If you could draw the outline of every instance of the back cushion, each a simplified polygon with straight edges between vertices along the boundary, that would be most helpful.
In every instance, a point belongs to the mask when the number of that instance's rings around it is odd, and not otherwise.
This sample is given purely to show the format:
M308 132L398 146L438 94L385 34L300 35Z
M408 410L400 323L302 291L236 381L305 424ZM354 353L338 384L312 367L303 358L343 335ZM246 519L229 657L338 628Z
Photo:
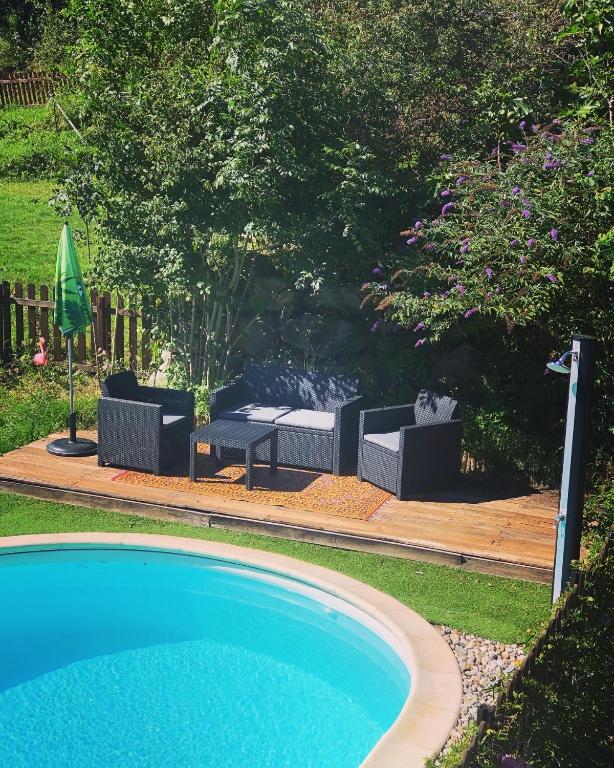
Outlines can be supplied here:
M114 398L135 401L141 400L137 378L133 371L125 371L120 373L114 374L104 379L101 385L102 392L104 396Z
M419 392L414 406L415 414L415 421L417 425L426 425L445 422L458 417L458 405L457 401L447 396L440 396L432 392L425 390Z
M332 375L278 366L251 365L246 368L243 378L244 391L247 398L255 402L321 411L333 411L336 406L358 394L358 379L341 375Z

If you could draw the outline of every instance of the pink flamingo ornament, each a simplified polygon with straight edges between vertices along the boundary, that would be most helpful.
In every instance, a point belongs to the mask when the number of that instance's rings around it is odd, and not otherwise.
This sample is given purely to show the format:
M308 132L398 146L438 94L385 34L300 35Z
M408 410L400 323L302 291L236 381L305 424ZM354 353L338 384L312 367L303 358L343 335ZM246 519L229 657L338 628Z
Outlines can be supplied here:
M34 364L40 367L47 365L47 354L45 348L45 338L40 336L39 342L40 352L34 355L33 360Z

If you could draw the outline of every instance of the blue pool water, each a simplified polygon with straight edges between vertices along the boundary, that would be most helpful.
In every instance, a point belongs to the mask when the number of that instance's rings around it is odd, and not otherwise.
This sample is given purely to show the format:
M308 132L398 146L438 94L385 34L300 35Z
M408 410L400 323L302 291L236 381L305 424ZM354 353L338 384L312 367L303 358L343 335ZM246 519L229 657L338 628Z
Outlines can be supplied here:
M375 633L346 613L342 602L299 583L230 562L161 551L84 548L0 554L0 765L12 768L288 768L356 768L395 719L409 693L409 673L391 648Z

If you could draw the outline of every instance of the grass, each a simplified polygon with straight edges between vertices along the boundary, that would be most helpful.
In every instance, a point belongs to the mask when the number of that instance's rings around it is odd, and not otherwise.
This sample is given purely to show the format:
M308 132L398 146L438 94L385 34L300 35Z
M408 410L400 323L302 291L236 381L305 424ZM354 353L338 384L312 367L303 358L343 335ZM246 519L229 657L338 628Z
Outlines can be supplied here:
M542 585L480 574L449 567L314 545L252 534L191 526L187 524L159 521L89 508L46 502L12 494L0 494L0 535L80 531L123 531L177 535L230 543L283 554L336 570L358 579L392 595L415 610L431 622L450 625L460 630L504 642L523 642L537 630L549 614L549 588Z
M52 194L52 183L47 181L0 180L0 267L2 271L2 278L11 282L20 281L28 283L52 285L54 280L56 251L63 221L47 203ZM82 267L85 272L88 265L88 255L84 238L75 238ZM78 216L72 215L71 222L77 234L83 231L83 223Z

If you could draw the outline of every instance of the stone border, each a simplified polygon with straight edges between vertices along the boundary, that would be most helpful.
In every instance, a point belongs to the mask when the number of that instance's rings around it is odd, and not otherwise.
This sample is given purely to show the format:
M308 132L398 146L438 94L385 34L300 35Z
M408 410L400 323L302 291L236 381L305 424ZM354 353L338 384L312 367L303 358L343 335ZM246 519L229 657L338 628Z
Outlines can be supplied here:
M461 673L453 654L441 635L422 617L395 599L363 583L334 571L285 556L216 542L164 535L92 532L25 535L0 538L0 555L28 548L43 549L60 545L76 546L83 545L159 549L223 559L266 570L307 583L325 591L359 609L381 629L380 634L394 649L411 673L410 693L397 719L376 745L362 764L360 768L423 768L426 757L433 757L441 750L458 718L462 699Z

